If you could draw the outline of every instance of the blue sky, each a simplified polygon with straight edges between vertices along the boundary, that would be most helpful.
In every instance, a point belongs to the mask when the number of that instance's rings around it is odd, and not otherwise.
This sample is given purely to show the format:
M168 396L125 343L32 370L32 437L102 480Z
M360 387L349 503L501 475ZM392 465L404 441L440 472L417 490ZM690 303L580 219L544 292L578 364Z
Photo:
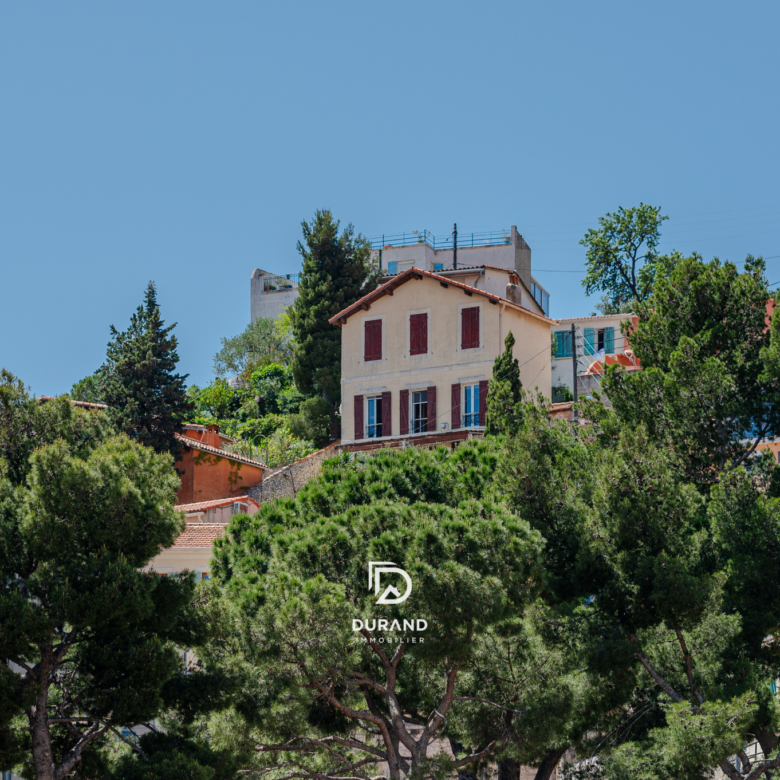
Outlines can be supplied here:
M770 282L780 281L779 3L464 2L189 2L2 3L0 9L0 363L26 381L36 394L58 394L102 363L111 324L124 329L150 278L157 282L164 319L177 323L182 369L196 383L207 383L220 337L239 333L249 320L249 278L255 266L282 273L298 270L300 222L324 206L368 236L422 228L446 235L456 220L462 232L508 228L515 223L531 246L534 275L550 290L552 316L577 316L593 310L580 285L584 256L577 239L606 212L642 201L661 206L668 216L661 247L742 261L748 252L768 256Z

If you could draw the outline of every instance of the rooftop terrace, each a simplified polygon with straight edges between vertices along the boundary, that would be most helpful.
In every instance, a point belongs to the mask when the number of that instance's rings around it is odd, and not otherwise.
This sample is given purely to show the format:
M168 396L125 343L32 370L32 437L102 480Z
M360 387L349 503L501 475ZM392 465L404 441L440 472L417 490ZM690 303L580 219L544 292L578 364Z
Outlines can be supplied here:
M391 247L402 247L419 244L425 244L436 251L453 248L453 234L442 237L436 237L428 230L414 230L416 231L375 236L369 239L372 249L381 249ZM507 245L511 243L511 230L505 230L467 233L458 231L458 248L464 248L482 246Z

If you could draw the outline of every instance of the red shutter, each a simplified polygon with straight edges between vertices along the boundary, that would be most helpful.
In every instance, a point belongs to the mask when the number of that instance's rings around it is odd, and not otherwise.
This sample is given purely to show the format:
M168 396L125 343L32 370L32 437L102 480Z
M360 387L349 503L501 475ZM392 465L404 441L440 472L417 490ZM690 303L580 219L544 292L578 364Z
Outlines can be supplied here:
M399 395L400 397L399 409L400 431L400 435L407 435L409 432L409 390L401 390Z
M382 360L382 320L371 320L364 323L365 332L364 355L364 361Z
M468 307L461 309L461 349L466 349L477 348L480 346L479 339L479 319L480 307Z
M488 386L488 380L483 380L479 382L479 425L484 427L486 419Z
M391 392L383 392L381 397L382 425L382 437L392 435L392 424L391 401Z
M427 432L435 432L437 428L436 397L436 387L427 387Z
M461 427L461 384L451 384L451 429L457 429Z
M410 355L426 354L428 350L428 318L427 313L410 315Z
M363 395L356 395L354 398L354 440L363 439L365 435L364 428L363 405Z

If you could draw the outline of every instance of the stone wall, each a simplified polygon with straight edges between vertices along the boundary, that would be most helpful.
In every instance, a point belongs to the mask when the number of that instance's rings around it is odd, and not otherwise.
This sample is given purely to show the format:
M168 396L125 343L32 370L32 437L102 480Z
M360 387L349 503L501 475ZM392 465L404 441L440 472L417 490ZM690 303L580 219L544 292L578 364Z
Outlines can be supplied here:
M262 482L247 492L249 496L259 503L285 497L294 497L299 489L309 481L319 475L323 461L337 454L336 446L340 443L335 442L327 447L287 466L267 471Z

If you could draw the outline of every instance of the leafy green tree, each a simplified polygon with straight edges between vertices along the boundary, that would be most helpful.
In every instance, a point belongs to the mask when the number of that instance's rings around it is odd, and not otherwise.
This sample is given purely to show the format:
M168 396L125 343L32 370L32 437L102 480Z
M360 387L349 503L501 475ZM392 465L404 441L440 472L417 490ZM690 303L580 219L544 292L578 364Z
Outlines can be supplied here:
M92 374L80 380L74 384L68 394L71 399L81 401L100 404L105 403L104 396L107 379L107 372L106 367L102 366Z
M780 436L780 364L774 359L780 340L780 324L767 329L767 305L770 299L763 260L748 257L741 274L733 263L714 260L706 264L697 255L678 261L670 273L658 278L652 298L640 309L637 329L624 331L643 370L631 373L609 366L602 384L620 422L633 427L644 425L653 439L674 451L688 478L706 487L717 481L724 470L746 463L762 438Z
M305 396L321 396L330 408L330 435L333 440L339 438L339 423L337 413L341 399L341 334L339 326L329 324L329 319L376 287L381 270L370 261L370 245L362 235L355 235L353 226L349 225L339 234L340 221L334 220L329 210L318 210L311 222L302 222L303 241L298 243L298 249L304 261L299 284L299 295L290 311L290 320L295 340L292 368L296 386Z
M587 296L599 291L606 293L601 304L606 310L602 313L620 312L627 305L632 306L634 301L641 302L647 299L651 293L659 260L656 250L660 237L660 226L668 217L660 215L661 208L640 203L638 207L625 208L619 206L618 211L599 218L599 229L588 229L580 244L586 247L586 275L583 282Z
M513 354L515 339L511 331L506 335L504 352L494 360L493 375L488 387L485 434L490 435L511 435L517 432L521 421L522 411L523 392L518 361Z
M180 446L174 437L195 407L187 394L184 376L174 373L178 361L177 340L172 331L176 324L165 327L160 315L154 283L150 282L145 293L145 302L132 316L129 328L122 333L111 327L112 339L108 346L106 366L108 377L104 390L105 401L109 406L109 414L117 429L142 444L151 447L156 451L178 454Z
M299 438L312 441L319 447L323 447L329 442L330 424L330 407L323 398L316 397L307 399L301 403L299 412L290 416L289 421L289 426L291 433Z
M295 497L264 505L256 516L235 518L228 536L217 548L213 569L218 586L211 592L213 621L222 623L224 640L203 653L208 663L227 668L242 680L234 704L232 744L247 744L243 769L285 778L291 762L302 776L376 776L379 762L388 763L390 777L437 775L496 759L515 778L521 765L538 759L550 732L565 721L577 682L559 648L548 649L525 611L539 586L540 537L503 505L481 500L496 462L494 439L465 444L454 453L443 450L382 451L371 457L340 456L324 463L322 476L303 487ZM411 575L413 586L409 599L401 605L379 605L365 584L369 561L393 561ZM452 754L426 749L441 736L452 746ZM402 622L413 618L428 621L423 632ZM375 619L387 619L387 629L364 623Z
M286 367L291 362L293 345L288 315L282 315L278 318L257 318L240 334L234 337L221 339L221 348L214 358L214 373L219 377L230 375L248 375L262 367L271 364L280 364Z
M182 528L182 518L173 508L179 482L169 455L157 454L122 435L114 435L101 413L78 411L64 398L40 405L5 371L0 382L0 659L0 689L4 695L0 714L0 764L37 780L61 780L82 768L88 777L98 774L100 748L123 727L153 720L165 706L165 687L182 675L177 647L203 642L204 634L191 605L194 586L192 579L160 579L142 571L161 548L169 546Z

